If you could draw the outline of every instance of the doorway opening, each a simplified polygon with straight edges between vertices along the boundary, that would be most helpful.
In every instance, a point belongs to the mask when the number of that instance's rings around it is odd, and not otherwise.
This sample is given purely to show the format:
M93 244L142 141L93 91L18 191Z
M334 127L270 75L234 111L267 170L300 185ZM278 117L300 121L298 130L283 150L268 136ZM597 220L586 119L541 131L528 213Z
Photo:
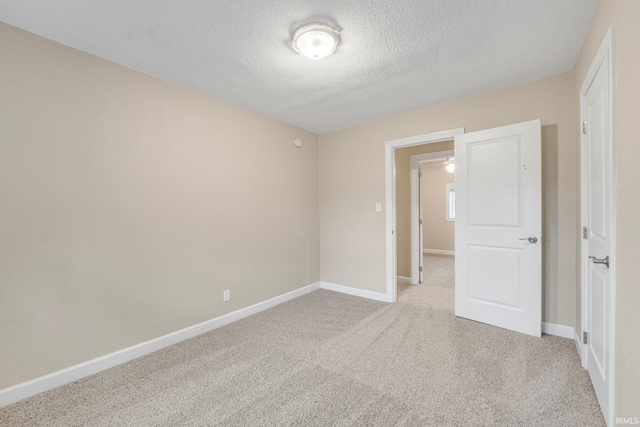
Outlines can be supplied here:
M398 264L397 266L398 255L397 234L398 230L397 213L397 199L398 195L396 161L397 150L410 147L421 146L429 144L441 143L453 140L456 135L464 134L464 127L455 129L396 140L386 142L385 147L386 195L385 199L386 213L386 265L387 269L386 282L386 292L387 300L394 303L397 299ZM432 152L441 151L445 151L454 147L439 148L431 145ZM410 230L410 226L404 228ZM408 253L412 252L409 248Z
M455 190L454 171L450 165L454 165L453 141L441 143L452 146L450 150L411 155L410 160L411 170L410 203L411 237L410 241L411 255L411 269L410 284L418 284L423 282L426 271L424 264L424 256L454 256L455 200ZM406 244L401 240L398 244ZM403 237L398 233L399 240ZM427 148L431 146L421 146Z

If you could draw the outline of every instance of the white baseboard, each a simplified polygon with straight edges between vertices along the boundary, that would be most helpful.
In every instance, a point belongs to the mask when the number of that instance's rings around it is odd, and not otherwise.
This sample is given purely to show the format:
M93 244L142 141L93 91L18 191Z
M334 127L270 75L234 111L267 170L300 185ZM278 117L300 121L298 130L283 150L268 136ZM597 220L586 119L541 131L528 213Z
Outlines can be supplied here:
M411 278L409 277L401 276L397 276L397 283L411 283Z
M574 339L575 334L575 330L573 327L556 324L544 322L542 324L542 330L544 334L550 335L557 336L565 338Z
M423 254L430 254L445 255L449 255L453 256L455 255L455 251L450 250L430 249L423 249Z
M391 302L385 293L381 293L367 290L340 285L335 284L327 282L321 282L320 288L333 291L356 296L384 302Z
M0 390L0 407L16 402L23 399L113 367L123 363L215 329L265 310L313 291L320 288L320 282L312 284L236 311L148 341L52 373L23 383Z

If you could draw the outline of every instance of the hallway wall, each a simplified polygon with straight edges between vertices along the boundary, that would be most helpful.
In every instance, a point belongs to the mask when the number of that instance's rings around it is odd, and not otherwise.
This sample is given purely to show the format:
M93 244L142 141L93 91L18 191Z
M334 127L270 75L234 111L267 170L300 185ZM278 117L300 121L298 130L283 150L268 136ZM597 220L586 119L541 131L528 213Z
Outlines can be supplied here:
M428 162L422 165L422 196L423 218L423 250L455 251L455 222L446 220L447 212L447 202L446 185L454 183L455 179L454 175L447 172L442 161Z

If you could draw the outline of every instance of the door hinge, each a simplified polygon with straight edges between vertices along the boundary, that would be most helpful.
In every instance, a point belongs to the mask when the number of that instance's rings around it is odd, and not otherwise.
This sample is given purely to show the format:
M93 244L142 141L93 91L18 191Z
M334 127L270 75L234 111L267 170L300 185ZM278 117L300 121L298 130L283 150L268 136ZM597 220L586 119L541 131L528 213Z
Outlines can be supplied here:
M421 265L419 268L419 272L423 273L421 272L423 272L423 268Z
M587 121L583 121L582 124L582 133L586 135L587 133Z
M583 344L587 344L588 342L588 334L587 332L583 332Z
M419 221L419 225L423 225L423 221L421 218Z
M582 238L586 240L587 238L588 240L588 229L585 225L585 227L583 227Z

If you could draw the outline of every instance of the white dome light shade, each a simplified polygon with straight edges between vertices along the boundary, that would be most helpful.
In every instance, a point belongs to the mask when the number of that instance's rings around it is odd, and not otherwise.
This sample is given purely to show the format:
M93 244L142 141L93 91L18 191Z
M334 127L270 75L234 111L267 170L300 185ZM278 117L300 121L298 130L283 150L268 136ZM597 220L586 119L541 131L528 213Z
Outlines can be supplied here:
M454 161L453 159L449 159L443 164L445 164L445 168L448 173L453 174L455 171L455 166Z
M455 171L455 167L454 163L450 163L445 166L447 173L454 173Z
M313 23L299 27L294 33L292 46L294 50L305 57L316 60L331 55L335 50L339 41L339 31L325 24Z

